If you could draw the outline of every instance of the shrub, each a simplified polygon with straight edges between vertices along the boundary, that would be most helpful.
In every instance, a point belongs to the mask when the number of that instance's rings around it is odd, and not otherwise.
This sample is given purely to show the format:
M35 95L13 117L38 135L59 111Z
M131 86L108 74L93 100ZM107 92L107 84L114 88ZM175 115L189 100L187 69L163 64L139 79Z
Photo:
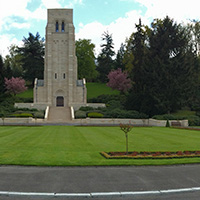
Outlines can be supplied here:
M118 108L111 110L107 110L105 113L106 117L109 118L125 118L140 119L145 119L149 117L146 114L140 113L136 111L134 111L128 110L130 111L120 109Z
M95 112L90 112L90 114L89 112L87 116L91 118L103 118L105 116L101 113Z
M182 120L187 118L188 117L181 116L177 116L170 114L165 114L163 115L156 115L152 117L153 119L162 120Z
M168 119L167 118L166 127L170 127L170 124Z
M190 116L188 119L189 126L200 126L200 117L193 115L194 116Z
M84 108L82 105L82 108L81 106L79 110L84 111L89 111L94 110L94 108L89 106L85 106Z
M119 100L120 96L121 95L101 95L95 98L89 99L88 98L88 103L107 103L112 100Z
M37 111L33 113L34 118L44 118L44 111Z
M22 113L18 114L13 114L8 117L14 117L19 118L17 117L21 118L20 117L24 118L28 117L32 117L34 116L30 113Z
M86 112L84 111L79 110L75 112L75 118L79 119L82 118L86 118Z
M18 103L32 103L33 102L33 98L28 98L20 97L16 97L16 98L15 102Z
M106 105L108 109L111 109L118 108L122 109L123 107L120 102L119 100L110 100L112 101L108 101Z

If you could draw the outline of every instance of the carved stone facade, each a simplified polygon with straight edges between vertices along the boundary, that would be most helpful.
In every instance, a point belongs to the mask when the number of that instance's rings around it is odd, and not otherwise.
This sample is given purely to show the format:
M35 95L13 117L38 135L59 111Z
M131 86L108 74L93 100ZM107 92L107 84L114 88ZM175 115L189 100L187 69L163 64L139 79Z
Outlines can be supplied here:
M44 80L35 79L34 94L34 104L43 105L62 107L67 107L73 104L85 104L86 102L87 90L86 92L85 80L77 80L77 60L75 52L75 38L73 20L73 9L48 9L48 20L46 28L45 60L44 75Z

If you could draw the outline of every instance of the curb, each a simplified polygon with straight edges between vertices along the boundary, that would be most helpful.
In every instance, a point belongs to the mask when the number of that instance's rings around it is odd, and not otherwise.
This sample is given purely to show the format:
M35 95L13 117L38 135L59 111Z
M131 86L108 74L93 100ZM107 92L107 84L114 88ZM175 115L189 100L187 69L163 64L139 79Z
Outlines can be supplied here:
M111 197L122 197L133 196L131 197L137 196L141 196L160 195L164 195L174 193L180 193L200 191L200 187L194 187L192 188L173 189L165 190L149 191L145 191L127 192L107 192L83 193L51 193L23 192L14 192L4 191L0 191L0 196L22 196L41 197L53 197L60 198L58 197L72 198L70 197L77 198L92 198Z

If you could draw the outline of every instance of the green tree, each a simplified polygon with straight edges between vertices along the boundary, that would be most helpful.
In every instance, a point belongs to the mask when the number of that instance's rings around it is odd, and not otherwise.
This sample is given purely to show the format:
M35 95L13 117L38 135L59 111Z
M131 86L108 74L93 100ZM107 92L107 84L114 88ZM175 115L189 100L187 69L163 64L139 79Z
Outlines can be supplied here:
M132 80L135 84L134 88L134 92L140 93L138 92L143 92L144 88L143 89L144 82L143 75L145 58L146 48L145 44L146 34L144 27L141 22L141 19L139 19L139 24L136 24L136 30L138 30L134 33L132 42L131 43L132 46L131 47L132 53L134 57L132 62L133 66L132 73L131 78L132 76Z
M95 59L94 50L95 46L92 42L91 44L91 40L82 39L78 39L80 40L76 41L76 52L78 63L78 77L79 79L86 78L86 80L90 82L94 81L97 77L97 73L98 74L96 70Z
M22 57L21 58L22 65L24 72L24 79L30 81L32 84L33 85L35 77L36 78L42 79L43 78L44 64L44 39L40 37L39 32L38 34L37 32L35 37L32 33L29 33L29 37L27 38L24 37L23 42L23 47L19 47L18 51Z
M4 65L2 56L0 54L0 98L2 94L3 95L5 91L4 78Z
M5 61L5 67L7 72L5 76L8 78L15 77L19 77L23 76L23 70L21 61L22 57L18 52L18 47L15 45L11 45L9 49L9 55L6 55L5 59L4 63Z
M113 57L115 55L113 43L112 34L111 36L108 32L104 32L102 39L105 43L101 45L102 49L100 54L97 59L98 64L97 69L97 70L99 73L99 78L101 82L107 82L108 80L107 76L112 69L114 68L114 64Z
M125 44L125 49L123 62L125 66L125 70L130 74L132 74L133 64L133 60L134 58L132 50L132 44L131 44L132 42L134 33L132 34L131 35L129 39L126 39Z
M156 114L167 113L177 110L187 103L190 98L195 92L195 86L197 79L196 75L198 70L197 58L193 50L193 48L188 39L188 32L184 26L175 22L167 16L163 20L157 19L153 21L151 28L147 29L147 39L145 43L147 48L146 50L145 57L139 56L143 61L142 68L143 72L141 74L133 70L135 77L142 76L142 80L135 81L133 87L137 88L139 83L141 84L140 89L136 90L132 95L132 101L129 100L129 107L145 113L151 116ZM140 90L143 91L138 97L137 94Z
M122 43L119 50L118 51L116 57L114 65L115 63L115 69L120 69L118 68L122 69L123 72L125 69L124 57L125 55L125 45Z
M164 20L156 20L152 25L152 30L150 33L150 49L151 67L154 73L151 73L154 83L156 83L152 91L153 96L157 99L157 106L164 112L168 112L174 111L180 108L186 102L193 91L195 75L197 71L195 67L196 57L192 50L192 48L189 43L186 29L182 25L175 22L167 16Z
M129 124L120 124L120 129L124 132L126 139L126 155L128 155L128 134L132 129L134 127Z

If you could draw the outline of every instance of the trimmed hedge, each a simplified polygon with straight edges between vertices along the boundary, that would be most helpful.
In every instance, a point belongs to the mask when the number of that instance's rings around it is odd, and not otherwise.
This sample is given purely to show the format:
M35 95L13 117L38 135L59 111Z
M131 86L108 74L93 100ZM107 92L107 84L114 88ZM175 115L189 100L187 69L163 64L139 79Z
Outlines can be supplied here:
M94 108L89 106L84 106L86 107L83 106L78 109L81 111L87 111L85 112L89 111L94 110Z
M77 110L79 111L75 111L75 118L77 119L86 118L86 112L81 110Z
M183 116L178 116L170 114L165 114L163 115L157 115L153 116L153 119L162 120L181 120L188 119L189 126L200 126L200 117L196 116L197 115Z
M101 95L95 98L89 99L88 98L88 103L107 103L112 100L114 100L119 101L120 95Z
M21 118L32 117L34 116L30 113L22 113L18 114L13 114L8 117L16 117L19 118L17 117Z
M90 114L89 112L87 116L91 118L103 118L105 116L101 113L95 112L91 112Z
M153 119L162 120L183 120L188 118L184 116L178 116L170 114L165 114L163 115L156 115L152 117Z
M147 119L148 117L149 116L143 113L139 113L138 111L130 110L125 110L117 106L119 102L119 101L112 100L111 102L110 100L110 104L108 107L104 108L98 108L86 107L82 107L77 111L75 113L75 117L78 118L84 118L88 117L95 118L103 118L101 117L108 118L120 118L137 119ZM91 114L89 113L99 113L97 114Z

